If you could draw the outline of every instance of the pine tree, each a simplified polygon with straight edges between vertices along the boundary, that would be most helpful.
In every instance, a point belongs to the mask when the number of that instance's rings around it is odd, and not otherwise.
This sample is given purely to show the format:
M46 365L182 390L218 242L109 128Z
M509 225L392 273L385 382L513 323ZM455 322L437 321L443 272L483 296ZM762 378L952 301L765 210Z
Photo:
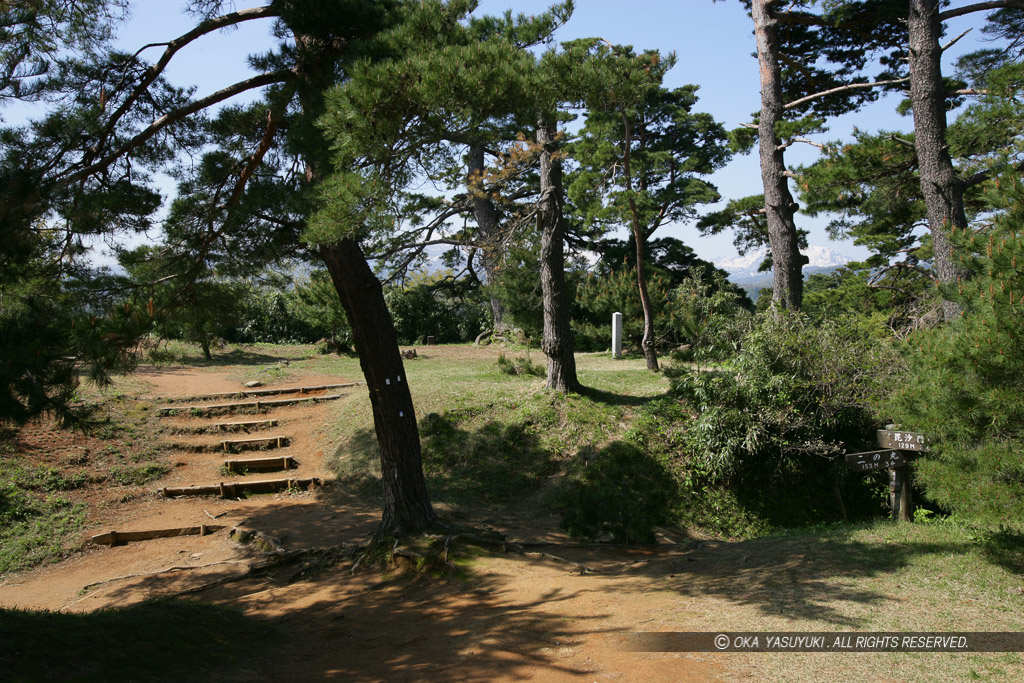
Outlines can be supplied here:
M637 55L628 49L601 46L589 74L591 79L586 122L572 148L572 155L579 165L569 192L588 224L629 227L636 251L633 259L643 313L645 334L642 346L648 369L658 370L655 342L655 315L647 289L646 246L655 232L666 224L694 217L694 206L719 200L717 189L703 178L728 160L724 128L708 114L691 112L696 100L696 85L669 90L660 87L661 77L672 62L653 52Z
M995 169L1019 163L1019 158L1004 156L1009 150L1019 154L1024 116L1020 103L1022 65L1013 47L1014 35L997 18L1007 16L997 13L986 28L1004 41L1004 49L988 49L968 54L957 63L957 79L941 81L942 108L974 98L946 128L944 111L934 112L934 104L914 105L915 92L900 105L902 110L929 114L921 119L930 131L926 136L931 142L923 145L917 136L891 131L868 132L855 130L853 141L827 143L822 159L808 168L796 169L802 199L811 215L827 211L842 214L829 225L833 234L853 237L877 254L867 263L876 270L871 279L873 285L904 293L920 291L919 280L933 280L946 284L969 275L950 253L949 226L970 224L994 210L986 201L986 185L990 183ZM954 301L943 303L943 317L949 318L958 308ZM941 141L941 151L931 149ZM929 227L922 234L921 225Z
M802 301L802 269L807 260L799 251L801 236L794 222L797 208L788 184L793 172L785 164L785 150L811 134L823 132L826 118L854 110L878 96L879 88L899 83L885 72L870 83L863 73L870 60L882 52L882 64L888 63L894 35L898 30L898 9L891 0L864 0L822 3L821 11L816 11L817 0L798 0L783 7L773 0L743 0L753 19L761 84L761 107L754 124L733 133L735 148L748 151L756 141L759 147L764 203L757 216L751 214L751 197L703 219L699 227L713 233L727 226L756 231L740 238L739 245L768 244L771 251L773 274L773 303L785 308L799 309Z
M266 95L261 113L254 108L225 113L218 121L226 127L262 120L252 137L224 133L218 150L204 160L210 173L194 181L204 192L176 208L175 228L183 238L178 278L187 281L227 253L242 261L249 254L267 254L275 243L325 262L347 314L371 393L385 484L381 533L395 533L422 528L437 522L423 484L415 416L404 373L380 282L367 263L361 241L394 227L371 205L382 195L355 173L331 179L331 151L317 122L324 111L324 93L331 85L360 71L359 58L403 57L403 48L446 33L438 30L462 25L474 3L460 0L446 2L334 0L327 2L284 0L265 6L220 14L222 1L193 2L202 19L193 30L167 42L160 57L150 65L142 57L101 50L61 64L59 87L67 94L65 104L25 131L4 132L4 156L0 165L0 230L12 243L32 246L38 219L56 215L73 247L79 235L146 228L161 198L148 182L151 172L164 167L183 149L200 155L211 134L202 113L237 94L260 88ZM269 19L278 21L279 49L251 60L263 72L198 99L161 79L165 69L180 49L216 31L242 22ZM499 28L515 21L487 20L469 22L477 51L498 64L518 49L513 40L492 40ZM337 208L336 196L361 194L366 202L321 214L319 223L304 233L305 247L297 239L324 196ZM466 61L451 60L432 88L444 92L452 74L487 73L465 69ZM481 80L462 79L466 86L454 96L492 92ZM298 170L280 175L256 173L263 168ZM460 46L435 45L438 51L459 51ZM391 92L402 92L401 79L389 84ZM384 164L379 179L396 170ZM401 110L393 110L389 120L399 122ZM284 212L267 211L277 204ZM381 127L373 135L392 132Z
M1018 173L1006 172L989 188L990 203L1003 209L993 224L983 231L957 230L949 234L960 266L976 276L946 285L946 298L961 307L963 314L947 325L920 332L909 339L908 360L910 381L899 382L889 406L891 417L903 427L924 433L931 439L933 452L920 456L915 469L928 496L949 511L992 524L1019 526L1024 514L1024 403L1020 400L1024 392L1024 301L1024 186Z

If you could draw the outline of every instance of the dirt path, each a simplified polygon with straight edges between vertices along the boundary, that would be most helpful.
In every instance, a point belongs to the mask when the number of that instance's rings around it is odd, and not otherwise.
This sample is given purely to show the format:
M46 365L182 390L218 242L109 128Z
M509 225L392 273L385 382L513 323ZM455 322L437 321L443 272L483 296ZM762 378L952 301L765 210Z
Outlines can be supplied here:
M471 579L440 579L409 574L383 576L378 572L350 574L347 562L312 579L278 587L271 579L243 579L202 591L202 587L244 575L258 553L229 539L227 530L240 525L265 532L289 549L362 542L373 531L380 516L378 507L330 488L253 496L236 500L213 497L167 499L151 495L106 508L103 519L86 534L209 524L225 528L206 536L185 536L107 547L90 546L62 563L8 578L0 587L0 605L74 612L128 605L149 598L192 590L194 597L241 608L247 616L285 624L289 636L245 674L249 680L551 680L710 680L723 674L714 656L642 655L620 652L606 642L609 634L678 623L651 619L654 597L641 583L620 591L621 579L580 576L569 565L500 555L475 560ZM282 472L229 475L220 467L224 459L290 454L297 464L287 477L328 477L317 433L324 426L326 402L285 406L254 414L198 415L187 409L162 419L167 439L177 446L172 456L173 470L157 484L159 488L280 476ZM228 372L186 368L144 368L135 376L149 389L140 393L159 402L240 390L239 380ZM226 438L245 438L277 433L287 437L284 448L225 455L218 446ZM543 520L517 520L513 515L501 525L514 536L531 540L564 540ZM279 389L346 382L346 378L300 375L272 388ZM275 425L222 434L214 424L274 419ZM235 399L207 398L166 405L206 405ZM661 615L668 609L662 600L656 608ZM309 393L322 398L334 390Z
M363 543L376 527L381 510L375 501L349 495L338 485L237 498L159 498L155 488L279 477L329 477L322 448L331 403L309 401L212 416L188 409L160 419L162 438L178 444L167 459L173 470L143 493L113 486L94 494L95 521L86 534L208 524L225 527L209 535L166 538L111 547L90 547L59 564L8 577L0 585L0 605L75 613L136 604L148 598L175 595L239 609L248 623L269 624L272 642L255 646L242 666L213 672L198 680L235 681L532 681L947 680L946 671L1020 681L1021 661L997 657L966 659L961 654L910 656L897 653L631 653L620 648L621 634L640 632L944 630L953 615L959 628L971 631L1018 629L1015 592L996 605L961 596L955 566L962 548L943 542L901 540L897 529L870 543L798 535L729 543L706 538L664 537L660 546L630 549L569 544L552 516L522 509L440 510L459 524L488 524L515 541L530 543L525 554L463 548L464 576L443 578L407 569L353 571L351 558L320 566L289 566L253 576L249 568L265 562L268 556L228 538L231 527L256 529L276 539L285 550L334 548ZM165 406L209 405L227 398L171 402L182 397L240 390L243 377L227 369L164 369L141 375L145 385L135 392ZM225 458L290 455L296 464L286 472L231 474L221 469ZM279 447L224 454L222 440L271 434L286 438ZM953 581L948 589L923 589L922 578L907 571L917 556L939 558L941 569L927 576L928 581ZM346 382L347 378L304 375L295 366L275 390ZM270 420L277 423L224 433L214 426L223 422ZM431 348L424 354L451 361L482 350ZM279 396L324 399L332 390L320 390ZM337 391L366 391L361 385Z
M164 440L176 445L168 464L173 468L149 493L120 503L108 500L100 503L99 521L86 530L85 539L110 530L122 532L217 524L227 530L258 516L261 530L301 546L330 545L338 534L362 536L371 531L380 513L335 494L328 512L319 504L316 520L308 519L311 501L321 502L315 491L293 491L235 499L212 497L163 498L154 494L156 488L253 481L286 477L329 479L317 433L324 425L325 403L296 404L251 415L230 412L217 416L194 416L187 406L248 399L209 398L211 394L244 390L228 373L187 368L141 369L137 376L152 388L142 395L182 407L180 414L163 418ZM240 553L223 532L204 537L188 536L108 547L87 545L85 551L55 565L10 578L0 586L0 604L26 608L76 611L125 604L124 588L131 580L115 581L119 577L163 571L171 567L193 567L232 560ZM270 454L292 457L293 466L285 472L226 473L222 465L227 458L241 461ZM222 441L257 437L270 433L283 435L285 446L271 450L223 452ZM346 378L301 374L271 388L286 393L290 388L352 383ZM216 424L273 418L274 426L231 431L213 429ZM322 399L341 389L306 392L301 397ZM100 584L83 597L83 587ZM292 395L284 393L266 397L271 400ZM144 590L131 599L148 597Z

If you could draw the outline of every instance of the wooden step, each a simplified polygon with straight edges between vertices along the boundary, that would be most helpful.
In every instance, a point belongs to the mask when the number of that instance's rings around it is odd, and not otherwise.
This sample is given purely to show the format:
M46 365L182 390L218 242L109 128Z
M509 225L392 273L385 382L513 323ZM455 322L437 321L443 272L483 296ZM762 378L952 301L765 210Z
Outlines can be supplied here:
M290 439L286 436L277 435L273 436L244 439L222 440L220 446L224 452L231 452L241 450L273 449L285 447L290 444Z
M176 441L168 441L167 445L176 449L194 453L211 452L223 452L228 453L249 450L269 450L287 447L290 443L290 437L282 435L271 435L273 436L247 438L243 439L222 439L218 441L212 441L195 443Z
M210 485L198 485L186 487L167 487L158 489L158 494L167 497L218 495L222 498L234 498L251 493L269 493L281 491L293 488L309 488L323 485L323 481L318 478L288 478L282 479L232 482L220 482Z
M163 417L181 414L208 415L224 412L232 412L242 410L254 410L258 413L264 410L305 403L317 403L341 398L345 394L329 394L329 395L298 398L264 400L204 405L175 405L159 407L156 412L158 416Z
M297 393L301 394L328 391L333 389L346 388L358 386L360 382L342 383L283 388L247 389L229 392L224 392L168 398L167 400L173 403L212 399L224 399L268 396Z
M264 420L260 420L232 422L217 423L211 426L214 430L225 431L236 431L254 429L260 429L266 427L273 427L278 425L278 419L268 419Z
M92 536L91 542L95 544L113 546L119 544L153 539L195 535L206 535L226 528L221 525L202 525L194 527L182 527L137 531L111 531Z
M279 424L277 419L214 423L197 423L193 422L177 424L166 427L165 431L170 434L203 434L243 432L247 433L260 431L264 429L275 427Z
M297 464L293 457L289 456L279 456L277 457L237 459L231 459L223 461L223 466L230 472L244 472L254 470L285 470L297 468Z

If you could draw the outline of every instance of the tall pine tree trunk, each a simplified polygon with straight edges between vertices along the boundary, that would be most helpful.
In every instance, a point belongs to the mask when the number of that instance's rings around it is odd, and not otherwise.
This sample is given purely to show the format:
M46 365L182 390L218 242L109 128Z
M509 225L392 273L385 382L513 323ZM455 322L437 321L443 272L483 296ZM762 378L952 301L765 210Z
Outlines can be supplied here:
M479 229L479 240L483 253L482 261L488 284L493 284L500 255L496 244L499 226L498 213L492 200L480 193L481 188L469 188L471 209ZM484 168L484 149L482 145L475 144L470 146L467 156L468 183L472 183L474 178L481 179ZM489 295L494 323L495 333L500 333L504 328L503 322L505 307L499 299L492 294Z
M773 264L773 303L789 309L799 309L802 304L803 281L802 268L809 260L799 252L797 232L794 219L796 204L789 190L783 151L776 134L776 126L782 118L784 108L777 27L777 21L772 15L770 5L773 0L753 0L752 8L761 81L761 107L758 131L759 139L760 162L765 200L766 221Z
M645 268L645 240L640 230L635 227L634 232L636 263L636 270L639 290L644 318L644 331L641 345L644 355L647 369L653 371L659 371L659 365L655 345L655 337L653 308L648 291Z
M645 250L647 234L640 222L639 214L633 192L633 181L631 156L633 136L632 125L628 115L624 112L620 112L623 128L623 171L625 179L635 245L636 267L638 286L644 318L644 331L641 343L647 369L655 372L659 370L659 366L655 346L655 337L653 309L647 286L645 267Z
M542 149L540 157L540 198L537 215L538 230L541 235L540 269L543 303L543 331L542 348L548 360L547 388L564 393L578 390L579 384L577 379L565 276L564 241L564 224L562 216L562 173L561 162L552 156L557 150L554 116L546 117L541 115L535 137Z
M349 322L370 398L375 431L379 447L383 492L383 511L378 537L415 531L437 525L439 521L429 501L422 469L422 455L415 412L392 320L385 301L381 283L371 269L357 241L351 238L344 238L334 243L320 246L320 254L328 270ZM318 82L331 73L322 66L322 55L331 49L306 36L296 34L298 93L304 119L312 120L322 112L322 100L325 83ZM306 152L306 180L311 185L319 181L326 168L326 142L318 139Z
M913 110L915 144L918 160L920 184L925 201L934 254L933 262L937 280L941 284L951 284L968 273L955 261L950 240L950 230L966 230L967 222L963 200L964 184L955 171L948 149L946 138L946 96L941 70L941 47L942 25L939 18L940 0L911 0L908 22L910 57L910 93ZM944 301L943 316L948 320L959 315L961 308L956 302Z
M415 412L391 316L387 308L381 283L370 268L358 243L352 239L344 239L320 250L351 326L353 337L370 398L376 436L379 445L383 493L383 515L378 535L392 535L429 527L438 523L427 494L422 468L421 449Z

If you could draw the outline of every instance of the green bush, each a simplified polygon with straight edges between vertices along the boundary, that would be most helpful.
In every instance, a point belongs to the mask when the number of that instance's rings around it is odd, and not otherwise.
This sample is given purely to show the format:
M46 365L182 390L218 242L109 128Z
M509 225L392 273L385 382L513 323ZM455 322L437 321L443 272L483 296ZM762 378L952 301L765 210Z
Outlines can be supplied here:
M686 344L690 346L686 360L717 360L730 357L736 353L743 334L749 330L751 317L745 305L749 304L721 274L693 265L674 287L666 274L652 268L648 276L648 290L655 319L656 344L663 349ZM609 347L612 313L623 312L624 342L639 351L643 335L643 313L639 296L635 269L589 275L579 288L574 318L579 348L603 351Z
M623 342L626 347L639 352L643 336L644 315L639 294L637 276L635 267L606 273L589 274L578 288L574 323L577 333L577 345L584 350L604 350L610 347L612 313L619 312L623 313ZM671 330L667 325L665 314L670 304L670 291L667 279L659 272L647 272L647 287L655 322L656 338L659 347L665 347Z
M509 360L502 352L498 357L496 364L500 372L507 374L516 376L529 375L542 377L546 375L546 370L542 365L535 363L529 358L519 357Z
M239 300L235 327L224 334L229 341L241 343L312 343L332 332L300 316L296 293L288 289L287 283L279 281L269 285L251 283L247 285L244 296Z
M679 476L694 490L725 488L751 513L774 524L791 525L840 517L841 511L836 500L837 487L847 490L846 511L856 516L877 511L877 499L865 485L871 478L849 476L841 457L843 451L866 450L874 445L875 419L871 408L895 370L894 352L883 327L866 319L848 319L815 326L805 316L773 310L743 339L742 349L729 369L703 372L677 368L668 369L673 391L691 413L693 419L681 437L680 449L687 455Z
M680 352L681 360L710 361L719 361L731 358L738 352L743 338L751 329L753 318L748 308L750 301L736 291L736 287L717 272L697 267L671 292L671 302L667 324L674 331L678 340L690 347Z
M403 287L392 287L385 294L400 345L423 343L426 337L433 336L436 343L458 343L473 340L486 326L488 307L484 302L480 289L464 281L455 281L450 271L418 275Z
M988 231L954 235L957 251L974 278L954 286L946 295L964 306L964 314L954 322L912 335L906 346L909 373L896 390L888 407L892 419L906 429L925 433L931 438L933 451L917 459L916 473L928 496L945 509L969 519L987 524L1021 527L1024 522L1024 314L1024 190L1018 177L1000 178L1001 193L992 199L1002 212Z
M633 444L617 441L596 452L583 452L578 456L561 499L562 526L574 538L596 538L609 533L617 543L651 543L655 541L654 526L667 521L675 496L675 482L665 466Z

